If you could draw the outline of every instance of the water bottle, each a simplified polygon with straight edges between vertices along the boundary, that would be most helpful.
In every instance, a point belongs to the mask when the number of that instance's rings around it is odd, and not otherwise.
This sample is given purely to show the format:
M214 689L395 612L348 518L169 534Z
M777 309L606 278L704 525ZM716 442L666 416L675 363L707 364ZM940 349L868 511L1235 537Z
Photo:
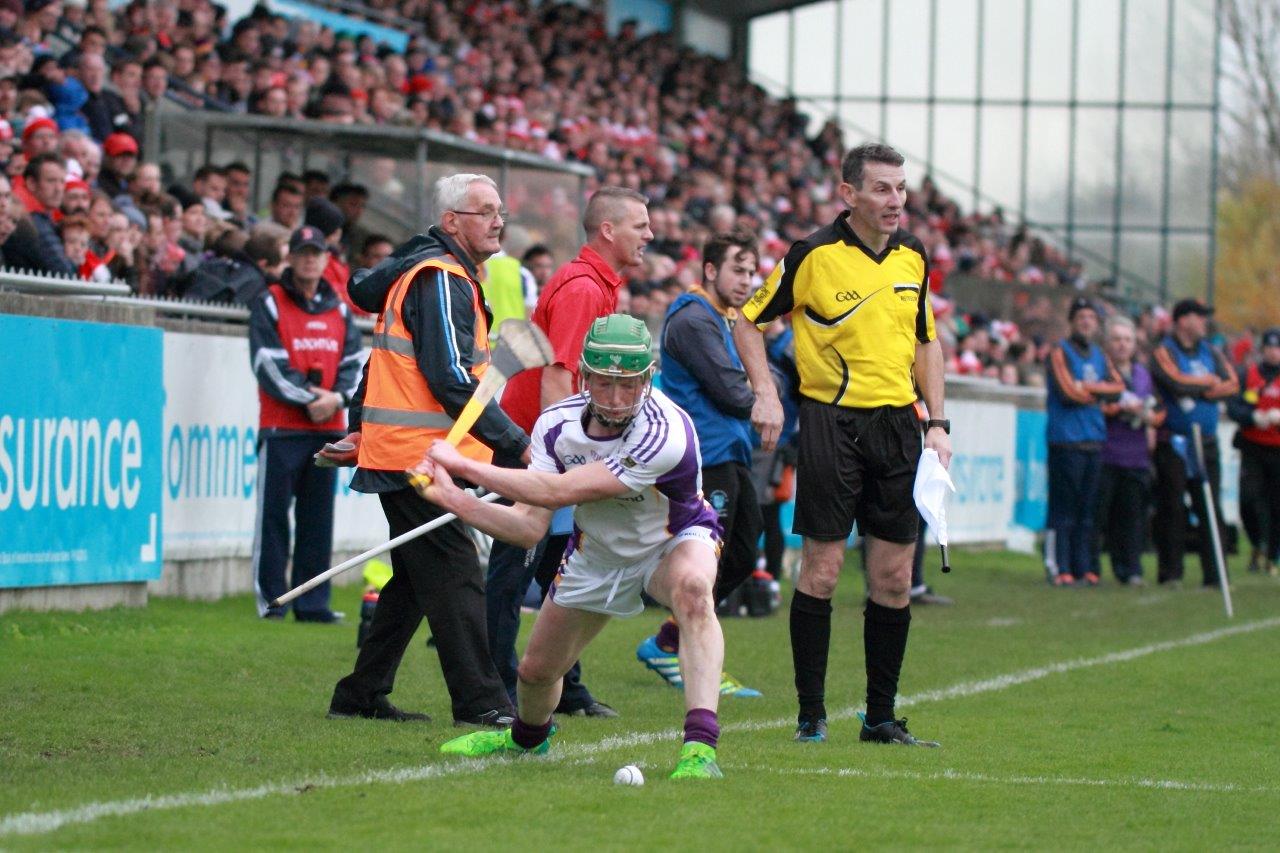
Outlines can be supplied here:
M379 597L378 590L369 587L363 595L360 613L360 621L357 634L357 648L362 646L369 632Z

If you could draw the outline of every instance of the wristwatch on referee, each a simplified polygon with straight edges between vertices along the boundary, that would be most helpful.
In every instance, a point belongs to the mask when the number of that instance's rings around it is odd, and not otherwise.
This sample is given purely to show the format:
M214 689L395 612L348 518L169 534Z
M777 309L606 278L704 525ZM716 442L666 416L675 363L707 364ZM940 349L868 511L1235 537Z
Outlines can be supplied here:
M945 433L949 435L951 430L951 423L949 419L930 419L925 422L926 432L934 428L941 428Z

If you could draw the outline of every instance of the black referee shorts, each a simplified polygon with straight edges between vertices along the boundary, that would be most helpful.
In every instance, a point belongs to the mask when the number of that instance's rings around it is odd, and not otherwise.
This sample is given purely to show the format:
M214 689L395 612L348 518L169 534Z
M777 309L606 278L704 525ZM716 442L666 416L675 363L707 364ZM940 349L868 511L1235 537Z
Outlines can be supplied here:
M912 406L863 409L844 407L803 399L799 414L797 492L793 533L816 540L833 541L847 539L856 520L860 533L897 544L917 541L919 520L912 493L917 465L922 452L920 423Z

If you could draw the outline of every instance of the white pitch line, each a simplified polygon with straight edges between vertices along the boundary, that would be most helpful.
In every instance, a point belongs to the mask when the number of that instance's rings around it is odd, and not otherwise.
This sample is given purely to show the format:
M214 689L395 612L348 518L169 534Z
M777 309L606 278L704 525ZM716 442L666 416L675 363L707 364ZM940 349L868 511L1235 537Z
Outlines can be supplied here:
M950 769L934 772L919 772L878 769L870 770L855 768L778 768L761 765L739 765L725 764L726 769L757 773L764 772L786 775L811 775L880 780L893 779L916 781L951 781L1016 785L1050 785L1215 793L1270 794L1280 794L1280 787L1245 786L1228 783L1208 783L1141 778L1117 779L1017 775L1003 776L967 772Z
M89 823L105 817L122 817L144 812L233 803L318 789L383 783L394 784L423 781L483 770L495 764L471 759L447 763L369 772L354 776L337 778L321 775L291 782L270 784L242 789L223 789L94 803L63 810L11 814L0 819L0 836L45 834L68 825ZM996 692L1061 673L1130 661L1161 652L1207 644L1231 636L1280 627L1280 617L1273 617L1094 657L1071 660L899 698L897 705L901 707ZM567 745L544 759L550 761L577 759L619 749L676 739L680 733L678 728L653 732L639 732L608 737L589 744ZM792 717L726 724L724 732L748 732L784 728L794 725ZM849 707L828 715L832 720L852 717L858 709Z

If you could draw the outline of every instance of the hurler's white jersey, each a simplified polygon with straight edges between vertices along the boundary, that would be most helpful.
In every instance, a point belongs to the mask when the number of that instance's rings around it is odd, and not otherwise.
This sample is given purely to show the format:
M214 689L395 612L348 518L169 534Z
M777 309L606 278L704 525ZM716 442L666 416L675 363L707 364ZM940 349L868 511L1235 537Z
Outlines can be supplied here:
M698 525L722 534L716 513L703 499L701 487L701 460L697 437L688 415L655 388L633 421L616 437L601 439L588 436L585 430L588 414L586 398L579 393L549 407L540 416L532 432L531 469L559 473L600 460L631 492L623 495L579 505L574 509L574 547L592 567L617 568L635 563L685 529Z

